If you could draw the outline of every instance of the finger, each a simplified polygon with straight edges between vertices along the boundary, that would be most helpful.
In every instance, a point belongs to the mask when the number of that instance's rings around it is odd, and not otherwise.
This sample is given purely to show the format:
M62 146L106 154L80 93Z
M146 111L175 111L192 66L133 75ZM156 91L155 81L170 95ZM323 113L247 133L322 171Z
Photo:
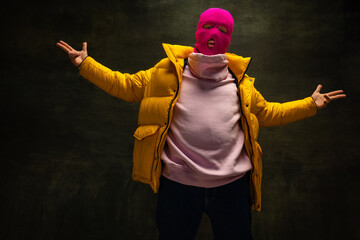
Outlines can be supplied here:
M82 47L82 51L88 52L87 51L87 42L83 42Z
M57 44L59 46L63 46L61 47L66 48L67 51L71 51L72 50L68 47L69 46L65 44L65 42L60 40Z
M75 49L73 49L70 45L65 42L61 40L60 39L60 43L61 43L65 46L71 51L75 51Z
M331 96L337 95L344 92L342 91L344 90L337 90L335 91L334 91L327 93L330 97Z
M334 100L344 98L346 97L346 94L340 94L338 95L329 97L331 98L329 99Z
M324 98L325 98L327 103L331 101L331 98L326 94L324 94Z
M315 91L316 93L320 93L321 88L322 90L322 86L323 85L319 84L316 89Z
M71 50L66 47L66 46L61 43L59 43L55 44L67 53L69 53Z

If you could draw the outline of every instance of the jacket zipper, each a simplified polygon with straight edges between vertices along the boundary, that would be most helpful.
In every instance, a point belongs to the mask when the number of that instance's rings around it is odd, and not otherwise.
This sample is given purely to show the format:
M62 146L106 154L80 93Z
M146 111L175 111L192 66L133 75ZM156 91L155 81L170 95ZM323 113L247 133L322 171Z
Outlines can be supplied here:
M252 59L250 59L250 61L246 69L245 70L244 74L241 80L239 82L238 80L234 73L229 69L230 73L234 76L238 90L239 95L239 99L242 112L243 113L244 111L241 98L242 92L241 94L240 86L240 82L244 77L250 63ZM254 152L254 147L252 144L250 129L247 119L245 116L245 114L241 114L242 116L240 117L244 117L246 124L248 132L250 144L252 149L251 156L249 156L251 160L252 168L253 170L254 168L253 164L252 159ZM255 198L251 199L252 204L256 203L255 202ZM256 194L252 193L252 197L253 196Z
M162 154L159 151L160 145L161 145L164 134L167 132L170 126L170 114L173 103L177 97L179 93L180 83L179 79L178 78L178 83L176 91L176 93L170 104L168 112L168 117L165 130L162 133L160 137L160 140L157 149L158 157L158 161L156 163L154 172L155 170L155 173L158 167L159 162L161 162L160 155ZM188 58L184 59L184 63L183 70L184 70L186 66L188 61L187 59Z
M243 106L241 98L242 92L241 94L240 87L240 83L244 77L247 70L250 64L252 59L250 59L250 61L246 68L244 73L242 79L240 79L240 82L233 72L232 72L229 67L229 71L235 79L235 80L237 87L239 95L238 96L242 112L241 116L244 117L246 124L248 132L250 143L250 144L252 148L251 150L252 150L251 154L250 159L252 159L253 152L254 152L251 140L250 128L246 117L245 116ZM251 160L251 163L253 166L252 162ZM240 124L241 126L241 123Z

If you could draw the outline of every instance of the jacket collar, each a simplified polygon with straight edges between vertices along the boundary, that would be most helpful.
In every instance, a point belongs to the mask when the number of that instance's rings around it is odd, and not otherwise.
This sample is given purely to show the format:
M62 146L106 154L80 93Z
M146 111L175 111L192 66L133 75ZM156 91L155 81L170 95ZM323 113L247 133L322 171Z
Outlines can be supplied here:
M177 45L173 45L165 43L162 43L163 47L165 51L165 52L170 60L172 62L176 65L180 64L180 67L183 68L184 64L184 63L183 59L188 58L190 54L194 51L193 47ZM243 78L251 60L251 58L249 57L244 58L240 56L230 53L224 53L227 55L227 59L229 62L229 67L230 69L238 79L239 82Z

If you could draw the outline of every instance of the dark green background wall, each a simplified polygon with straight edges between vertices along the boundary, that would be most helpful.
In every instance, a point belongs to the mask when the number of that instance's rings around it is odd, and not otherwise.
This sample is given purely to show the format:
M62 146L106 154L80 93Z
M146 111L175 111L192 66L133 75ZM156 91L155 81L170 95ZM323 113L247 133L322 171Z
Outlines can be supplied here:
M15 1L1 7L1 69L0 73L1 99L1 131L2 141L0 181L1 190L0 239L157 239L157 232L155 222L156 196L147 185L131 181L133 134L136 127L138 104L124 102L108 95L78 75L76 68L71 65L66 55L54 45L61 39L80 49L82 41L87 41L90 56L112 69L130 73L149 68L165 57L161 43L193 45L195 41L195 30L200 13L210 7L221 7L230 10L235 20L235 28L229 51L253 58L248 74L256 78L255 85L268 101L288 101L310 96L319 82L324 85L324 91L344 89L348 95L346 99L333 102L313 118L281 127L260 130L260 142L263 148L263 212L253 212L253 234L255 239L360 239L359 222L359 159L359 96L360 92L359 5L358 1L334 0L310 0L296 1L274 0L183 1L167 0L148 1L142 0L120 1L112 0L90 1L50 1L40 4L32 1L22 2ZM209 219L204 216L197 239L212 239Z

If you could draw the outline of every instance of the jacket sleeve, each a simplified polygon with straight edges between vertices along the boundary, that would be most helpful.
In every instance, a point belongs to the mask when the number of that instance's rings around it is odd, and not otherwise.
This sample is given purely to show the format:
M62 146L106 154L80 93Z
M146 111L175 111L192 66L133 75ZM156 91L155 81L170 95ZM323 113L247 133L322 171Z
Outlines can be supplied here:
M113 96L124 100L130 102L140 102L144 96L145 87L150 80L152 74L153 68L145 71L140 71L134 74L122 73L117 71L113 71L97 62L91 57L87 57L81 64L79 67L79 72L81 76L82 76L109 94Z
M278 126L283 125L310 117L316 115L317 111L316 105L312 97L308 97L301 100L292 101L283 103L271 102L267 102L260 93L254 87L253 97L252 112L255 114L259 121L260 126L269 127L274 126Z

